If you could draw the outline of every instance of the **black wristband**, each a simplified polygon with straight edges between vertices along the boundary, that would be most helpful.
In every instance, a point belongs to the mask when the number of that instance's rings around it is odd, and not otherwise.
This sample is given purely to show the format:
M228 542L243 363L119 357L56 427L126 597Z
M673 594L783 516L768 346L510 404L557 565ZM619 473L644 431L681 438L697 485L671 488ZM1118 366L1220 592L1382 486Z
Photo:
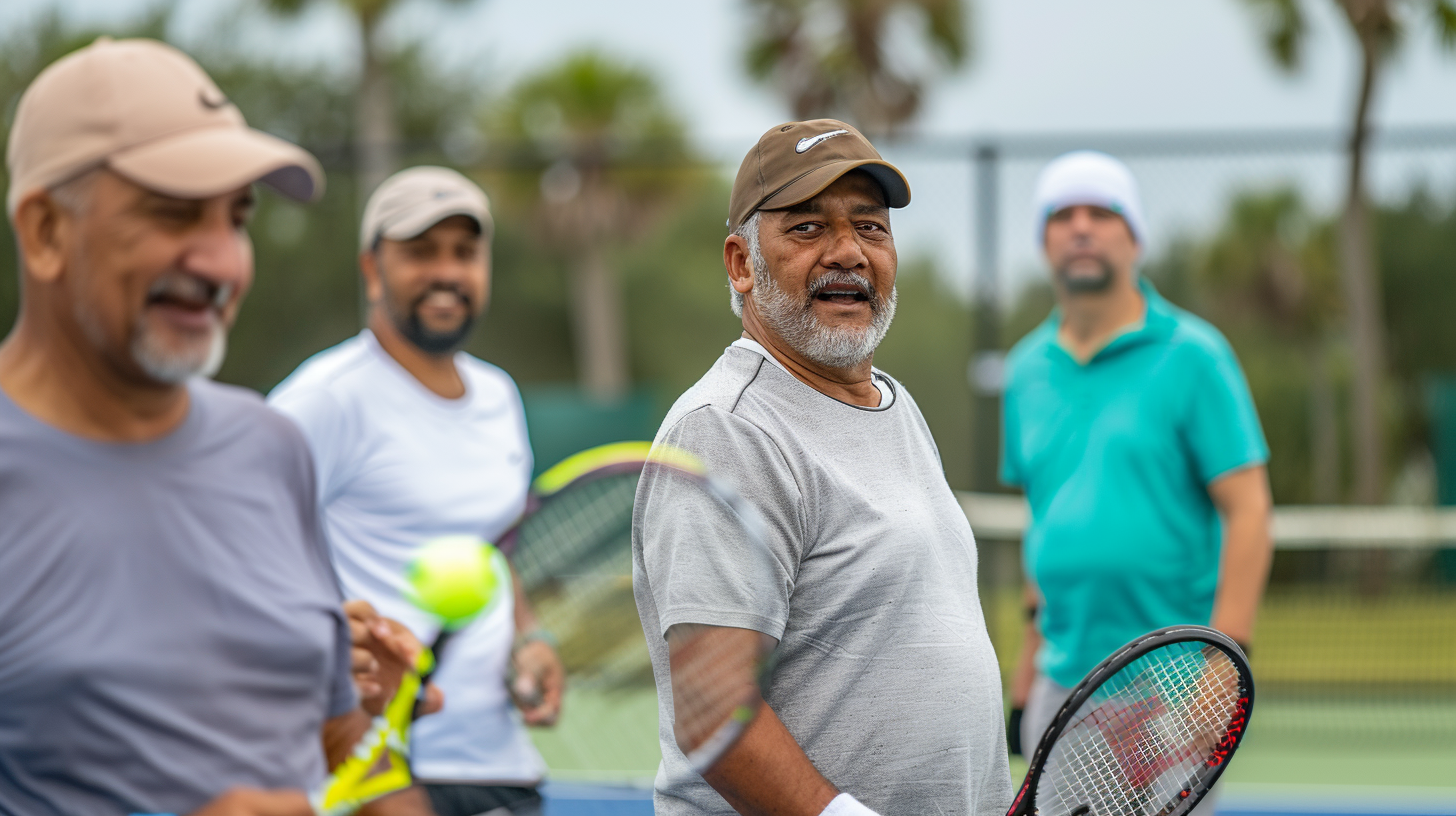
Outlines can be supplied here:
M1013 707L1010 711L1007 728L1007 740L1008 750L1011 755L1019 756L1023 754L1021 739L1021 726L1024 710L1020 708Z

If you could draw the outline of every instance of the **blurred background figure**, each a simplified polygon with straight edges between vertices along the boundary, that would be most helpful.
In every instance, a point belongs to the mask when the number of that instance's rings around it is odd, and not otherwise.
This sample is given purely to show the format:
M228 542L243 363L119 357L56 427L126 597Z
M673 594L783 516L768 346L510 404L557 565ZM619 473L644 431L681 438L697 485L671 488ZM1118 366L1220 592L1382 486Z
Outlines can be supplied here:
M1135 180L1124 164L1105 154L1086 151L1060 156L1043 171L1034 193L1038 236L1051 272L1058 307L1009 354L1004 404L1002 480L1025 491L1032 515L1023 547L1029 621L1011 692L1013 723L1020 708L1021 748L1031 751L1075 684L1105 657L1142 633L1178 623L1210 625L1248 645L1270 562L1270 499L1265 463L1269 454L1246 382L1231 348L1213 326L1166 301L1136 269L1148 231ZM1212 813L1208 799L1198 807Z
M425 166L401 171L380 184L365 208L359 241L359 262L369 303L368 327L353 339L314 356L270 393L269 403L298 422L314 455L322 511L340 580L348 597L364 599L407 625L426 644L441 634L441 624L409 601L407 574L415 551L435 538L459 534L493 541L523 512L533 463L519 394L509 374L460 350L489 301L492 221L484 192L454 170ZM440 816L465 816L498 811L519 815L540 813L541 800L536 788L546 769L521 724L548 725L555 721L561 702L563 672L549 638L507 582L498 591L506 595L442 645L435 681L446 696L445 711L416 724L411 765ZM538 689L515 716L507 677L520 674Z

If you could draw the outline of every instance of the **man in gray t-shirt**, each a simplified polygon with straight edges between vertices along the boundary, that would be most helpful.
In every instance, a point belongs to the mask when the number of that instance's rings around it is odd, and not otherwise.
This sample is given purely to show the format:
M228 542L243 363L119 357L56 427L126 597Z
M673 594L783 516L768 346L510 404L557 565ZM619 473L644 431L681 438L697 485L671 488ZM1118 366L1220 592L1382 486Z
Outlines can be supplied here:
M656 812L673 816L766 810L799 816L869 814L1000 816L1011 801L998 670L977 595L976 549L971 530L944 478L936 446L913 399L897 382L871 366L871 356L893 317L896 258L887 212L910 201L907 182L855 129L830 119L782 125L768 132L745 159L733 190L725 263L745 333L671 409L655 441L690 451L761 509L779 574L750 597L718 590L737 569L730 546L713 546L731 531L702 530L703 519L673 520L683 509L669 481L646 475L639 487L633 528L634 587L658 686L663 762L656 781ZM759 717L705 780L692 771L674 738L669 633L674 626L753 628L776 639L778 661Z
M19 244L22 297L18 319L0 347L0 812L9 816L107 816L165 812L198 816L313 816L306 792L324 780L326 758L338 762L371 722L355 691L376 708L397 683L411 645L368 609L343 609L320 533L312 466L302 434L250 392L205 381L222 362L226 336L254 274L246 226L258 180L298 200L312 199L323 183L317 164L304 150L247 127L238 111L189 57L161 42L103 38L45 68L20 99L9 136L7 210ZM387 800L401 808L413 791Z

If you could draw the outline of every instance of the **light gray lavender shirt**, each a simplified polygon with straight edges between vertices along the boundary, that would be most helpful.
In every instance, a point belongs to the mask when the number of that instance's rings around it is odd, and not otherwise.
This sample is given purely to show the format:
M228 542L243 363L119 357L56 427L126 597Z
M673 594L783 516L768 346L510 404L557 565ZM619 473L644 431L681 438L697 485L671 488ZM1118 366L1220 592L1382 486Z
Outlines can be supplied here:
M842 404L804 384L751 349L730 346L704 377L675 403L655 439L689 451L757 506L765 518L775 575L750 591L720 576L735 574L731 530L715 529L708 514L683 519L669 480L644 479L639 486L633 526L634 588L659 690L660 740L664 758L656 779L655 811L666 816L734 813L727 803L691 770L675 742L665 632L677 622L753 628L781 641L767 700L815 765L831 782L885 816L940 814L1001 816L1011 802L999 671L978 599L976 547L971 529L946 481L933 439L912 397L897 383L877 370L880 386L895 392L880 410Z

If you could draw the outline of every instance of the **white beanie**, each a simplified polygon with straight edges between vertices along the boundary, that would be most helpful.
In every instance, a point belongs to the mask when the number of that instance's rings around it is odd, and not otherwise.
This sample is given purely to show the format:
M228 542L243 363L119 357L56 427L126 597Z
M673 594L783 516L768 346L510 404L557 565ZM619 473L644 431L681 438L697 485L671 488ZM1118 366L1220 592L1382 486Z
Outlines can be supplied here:
M1116 213L1124 219L1135 241L1142 246L1146 246L1147 234L1136 181L1127 166L1117 159L1102 152L1084 150L1067 153L1052 161L1041 173L1035 191L1035 220L1038 249L1044 245L1047 220L1055 212L1075 205L1091 205L1103 207Z

